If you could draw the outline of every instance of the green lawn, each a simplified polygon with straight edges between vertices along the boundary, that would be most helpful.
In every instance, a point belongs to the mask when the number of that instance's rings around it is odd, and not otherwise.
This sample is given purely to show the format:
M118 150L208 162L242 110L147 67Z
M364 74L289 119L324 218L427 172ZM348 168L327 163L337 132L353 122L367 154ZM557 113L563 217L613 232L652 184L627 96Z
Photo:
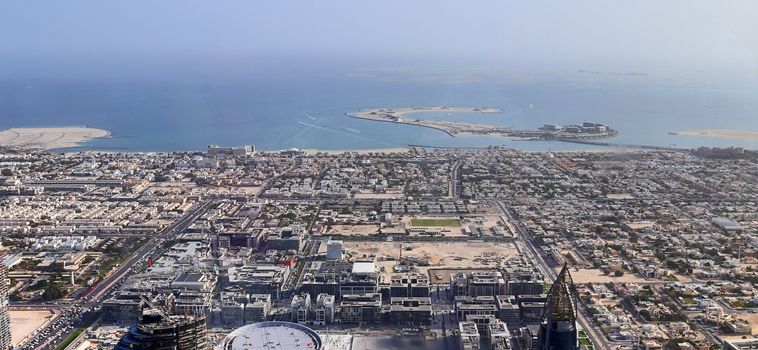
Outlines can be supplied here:
M589 350L594 350L594 347L590 340L588 339L586 334L582 331L580 331L578 337L578 342L580 346L586 346Z
M460 220L456 219L411 219L411 225L415 227L460 227L461 225Z
M83 328L77 328L74 333L73 333L55 348L55 350L62 350L66 348L72 342L82 333L86 330Z
M730 303L733 307L740 308L753 308L758 307L758 304L754 304L748 301L742 300L738 300Z

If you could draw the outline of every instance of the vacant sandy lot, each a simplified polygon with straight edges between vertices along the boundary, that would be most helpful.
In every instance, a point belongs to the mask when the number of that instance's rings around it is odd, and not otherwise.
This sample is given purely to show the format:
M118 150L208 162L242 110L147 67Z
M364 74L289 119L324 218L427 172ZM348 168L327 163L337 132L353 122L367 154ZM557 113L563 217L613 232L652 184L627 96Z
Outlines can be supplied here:
M149 190L156 191L161 191L169 193L180 193L197 186L194 182L189 182L175 181L173 182L156 182L150 183Z
M629 222L625 224L631 229L640 229L649 228L655 226L656 224L655 222L645 221L640 221L636 222Z
M743 314L735 315L735 317L741 319L745 320L751 325L752 329L752 334L758 334L758 313L750 313L748 314Z
M110 136L110 132L106 130L82 127L62 127L60 128L14 128L5 130L0 132L0 146L8 146L25 148L46 149L51 149L75 147L90 139L97 138L102 138Z
M382 281L389 281L389 276L393 273L395 265L399 262L401 256L406 259L428 262L428 266L415 266L418 271L426 274L429 268L493 268L497 266L499 261L519 256L519 254L514 244L510 243L480 242L482 243L458 242L442 243L438 242L428 243L375 242L345 242L343 246L346 252L350 254L354 260L373 259L382 275Z
M632 194L624 193L617 193L615 194L608 194L605 196L609 199L634 199L634 196L630 195Z
M599 269L579 269L577 272L573 267L570 271L572 278L575 283L589 283L626 282L624 283L633 282L640 282L647 281L642 277L627 271L625 272L623 276L615 277L612 274L608 275L604 275Z
M53 312L46 310L10 310L12 341L14 346L20 343L23 339L41 326L46 322L54 315Z
M495 215L482 215L480 216L466 216L463 220L459 220L457 216L405 216L401 221L405 228L420 227L438 227L442 229L442 235L448 237L455 237L466 236L465 228L468 227L472 232L473 236L479 236L477 228L484 228L483 236L496 236L495 231L492 229L499 226L505 236L513 236L507 226L503 226L503 222L499 216Z
M397 193L358 193L354 194L354 198L359 199L401 199L405 197L404 193L399 192Z
M377 233L379 228L378 224L374 225L334 225L331 230L327 231L326 235L331 234L350 235L365 236Z

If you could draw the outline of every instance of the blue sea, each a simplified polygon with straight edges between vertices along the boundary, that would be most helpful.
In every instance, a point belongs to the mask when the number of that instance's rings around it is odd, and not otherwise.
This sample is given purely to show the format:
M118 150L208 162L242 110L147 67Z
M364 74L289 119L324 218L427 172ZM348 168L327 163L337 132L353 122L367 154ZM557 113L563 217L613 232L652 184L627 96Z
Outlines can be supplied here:
M496 114L453 113L430 113L419 117L483 123L518 128L536 128L545 123L567 124L593 121L605 123L620 131L620 135L606 141L614 143L685 147L724 147L733 146L758 149L757 141L670 135L669 132L691 129L733 129L758 131L758 92L753 89L665 84L654 81L630 81L564 78L509 81L505 79L458 81L404 78L400 72L387 79L375 74L352 74L332 70L324 73L216 81L211 79L183 80L84 80L20 79L0 81L0 128L83 125L110 130L113 138L92 140L76 150L137 151L183 151L204 150L209 144L226 145L254 144L259 150L278 150L292 148L330 150L352 150L400 147L410 144L437 146L478 146L499 145L530 151L600 149L604 147L544 141L515 141L498 137L466 136L452 137L438 130L348 118L344 113L366 108L389 108L440 105L499 108L504 112Z

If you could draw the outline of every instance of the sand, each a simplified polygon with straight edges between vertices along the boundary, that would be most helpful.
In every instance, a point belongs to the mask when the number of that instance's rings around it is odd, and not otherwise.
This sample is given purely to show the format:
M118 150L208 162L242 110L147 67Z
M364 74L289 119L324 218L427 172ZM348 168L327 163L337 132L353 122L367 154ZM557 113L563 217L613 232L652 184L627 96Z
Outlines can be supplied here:
M624 275L619 277L615 277L612 272L610 275L605 275L598 269L579 269L577 272L573 267L570 271L572 278L575 283L606 283L610 282L623 283L630 283L649 282L649 281L640 276L628 271L625 271Z
M331 230L327 231L326 235L331 234L335 234L357 236L366 236L378 233L379 225L377 224L372 225L334 225Z
M10 310L12 342L14 346L18 345L25 338L48 321L54 314L51 311L45 310Z
M397 263L397 259L401 253L405 257L428 259L429 266L417 266L418 272L426 274L431 269L495 269L497 265L492 259L498 256L504 259L518 257L519 253L515 245L511 243L480 242L427 242L423 243L381 242L344 242L343 246L346 252L350 254L354 260L374 259L378 269L383 269L380 273L382 281L389 281L390 276L393 272L393 268ZM484 256L488 257L486 262L481 260Z
M758 313L747 313L745 314L735 314L734 317L737 318L742 319L748 322L750 325L752 329L751 333L755 335L756 334L758 334Z
M703 136L721 138L730 138L737 139L754 141L758 141L758 131L737 130L727 129L701 129L697 130L686 130L675 132L670 133L674 135L691 136Z
M110 132L106 130L83 127L60 127L56 128L12 128L0 132L0 146L30 149L39 149L46 150L64 148L76 147L89 140L95 138L103 138L111 136Z
M434 107L421 107L389 109L373 109L363 110L352 113L346 113L347 116L360 119L384 122L389 122L435 129L446 132L449 136L462 135L475 135L479 134L509 136L502 132L503 128L495 126L470 123L438 120L417 120L409 114L428 112L467 113L475 113L490 114L502 112L500 110L491 108L448 107L446 106L436 106ZM500 129L500 133L495 131Z
M610 194L610 193L605 196L609 199L619 200L626 199L632 199L636 198L632 195L627 193L620 193Z
M405 193L357 193L352 196L356 199L401 199L405 198Z
M409 152L409 148L405 147L398 147L394 148L369 149L359 150L325 150L311 149L307 149L301 150L307 154L312 155L319 153L332 154L355 153L365 155L373 153L376 154L383 154L404 153Z
M414 113L436 112L459 113L469 112L484 113L498 113L502 111L494 108L477 108L463 107L441 106L434 106L432 107L423 107L405 108L391 109L399 116L403 116Z

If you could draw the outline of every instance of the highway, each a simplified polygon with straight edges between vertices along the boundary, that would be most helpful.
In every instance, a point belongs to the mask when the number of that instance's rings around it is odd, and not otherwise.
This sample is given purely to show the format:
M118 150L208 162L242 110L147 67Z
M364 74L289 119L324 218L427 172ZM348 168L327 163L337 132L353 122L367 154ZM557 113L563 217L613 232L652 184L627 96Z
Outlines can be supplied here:
M17 348L22 349L32 349L39 350L54 349L58 343L74 333L79 326L88 326L82 316L89 311L94 311L99 309L105 299L122 281L128 274L133 272L135 265L144 260L143 258L166 240L183 231L205 212L212 201L206 200L196 205L177 220L173 222L157 234L152 236L149 240L114 271L109 274L100 282L83 295L81 299L67 305L61 304L61 315L42 329L36 331L37 336L28 340L23 346Z
M302 280L305 270L312 261L314 261L318 253L321 242L320 240L309 239L305 244L303 252L297 262L293 273L290 274L289 278L283 287L283 291L293 291L299 286Z
M520 221L516 219L510 209L503 202L498 202L498 204L510 222L517 229L519 237L527 248L526 254L537 268L549 279L553 282L557 277L557 273L549 265L545 260L540 249L527 230L523 226ZM581 302L577 301L578 306L577 315L577 320L582 329L584 330L596 349L605 350L611 350L613 344L607 340L602 331L597 328L587 313Z
M457 199L460 195L460 185L461 187L460 178L460 170L462 163L461 161L456 161L452 168L451 174L450 193L450 197Z
M143 261L145 255L156 248L163 240L181 232L189 226L200 216L204 213L211 201L206 200L192 208L179 219L173 222L157 235L154 236L122 264L118 267L116 271L111 273L83 296L90 306L96 303L110 292L114 285L120 282L132 268L137 263Z

